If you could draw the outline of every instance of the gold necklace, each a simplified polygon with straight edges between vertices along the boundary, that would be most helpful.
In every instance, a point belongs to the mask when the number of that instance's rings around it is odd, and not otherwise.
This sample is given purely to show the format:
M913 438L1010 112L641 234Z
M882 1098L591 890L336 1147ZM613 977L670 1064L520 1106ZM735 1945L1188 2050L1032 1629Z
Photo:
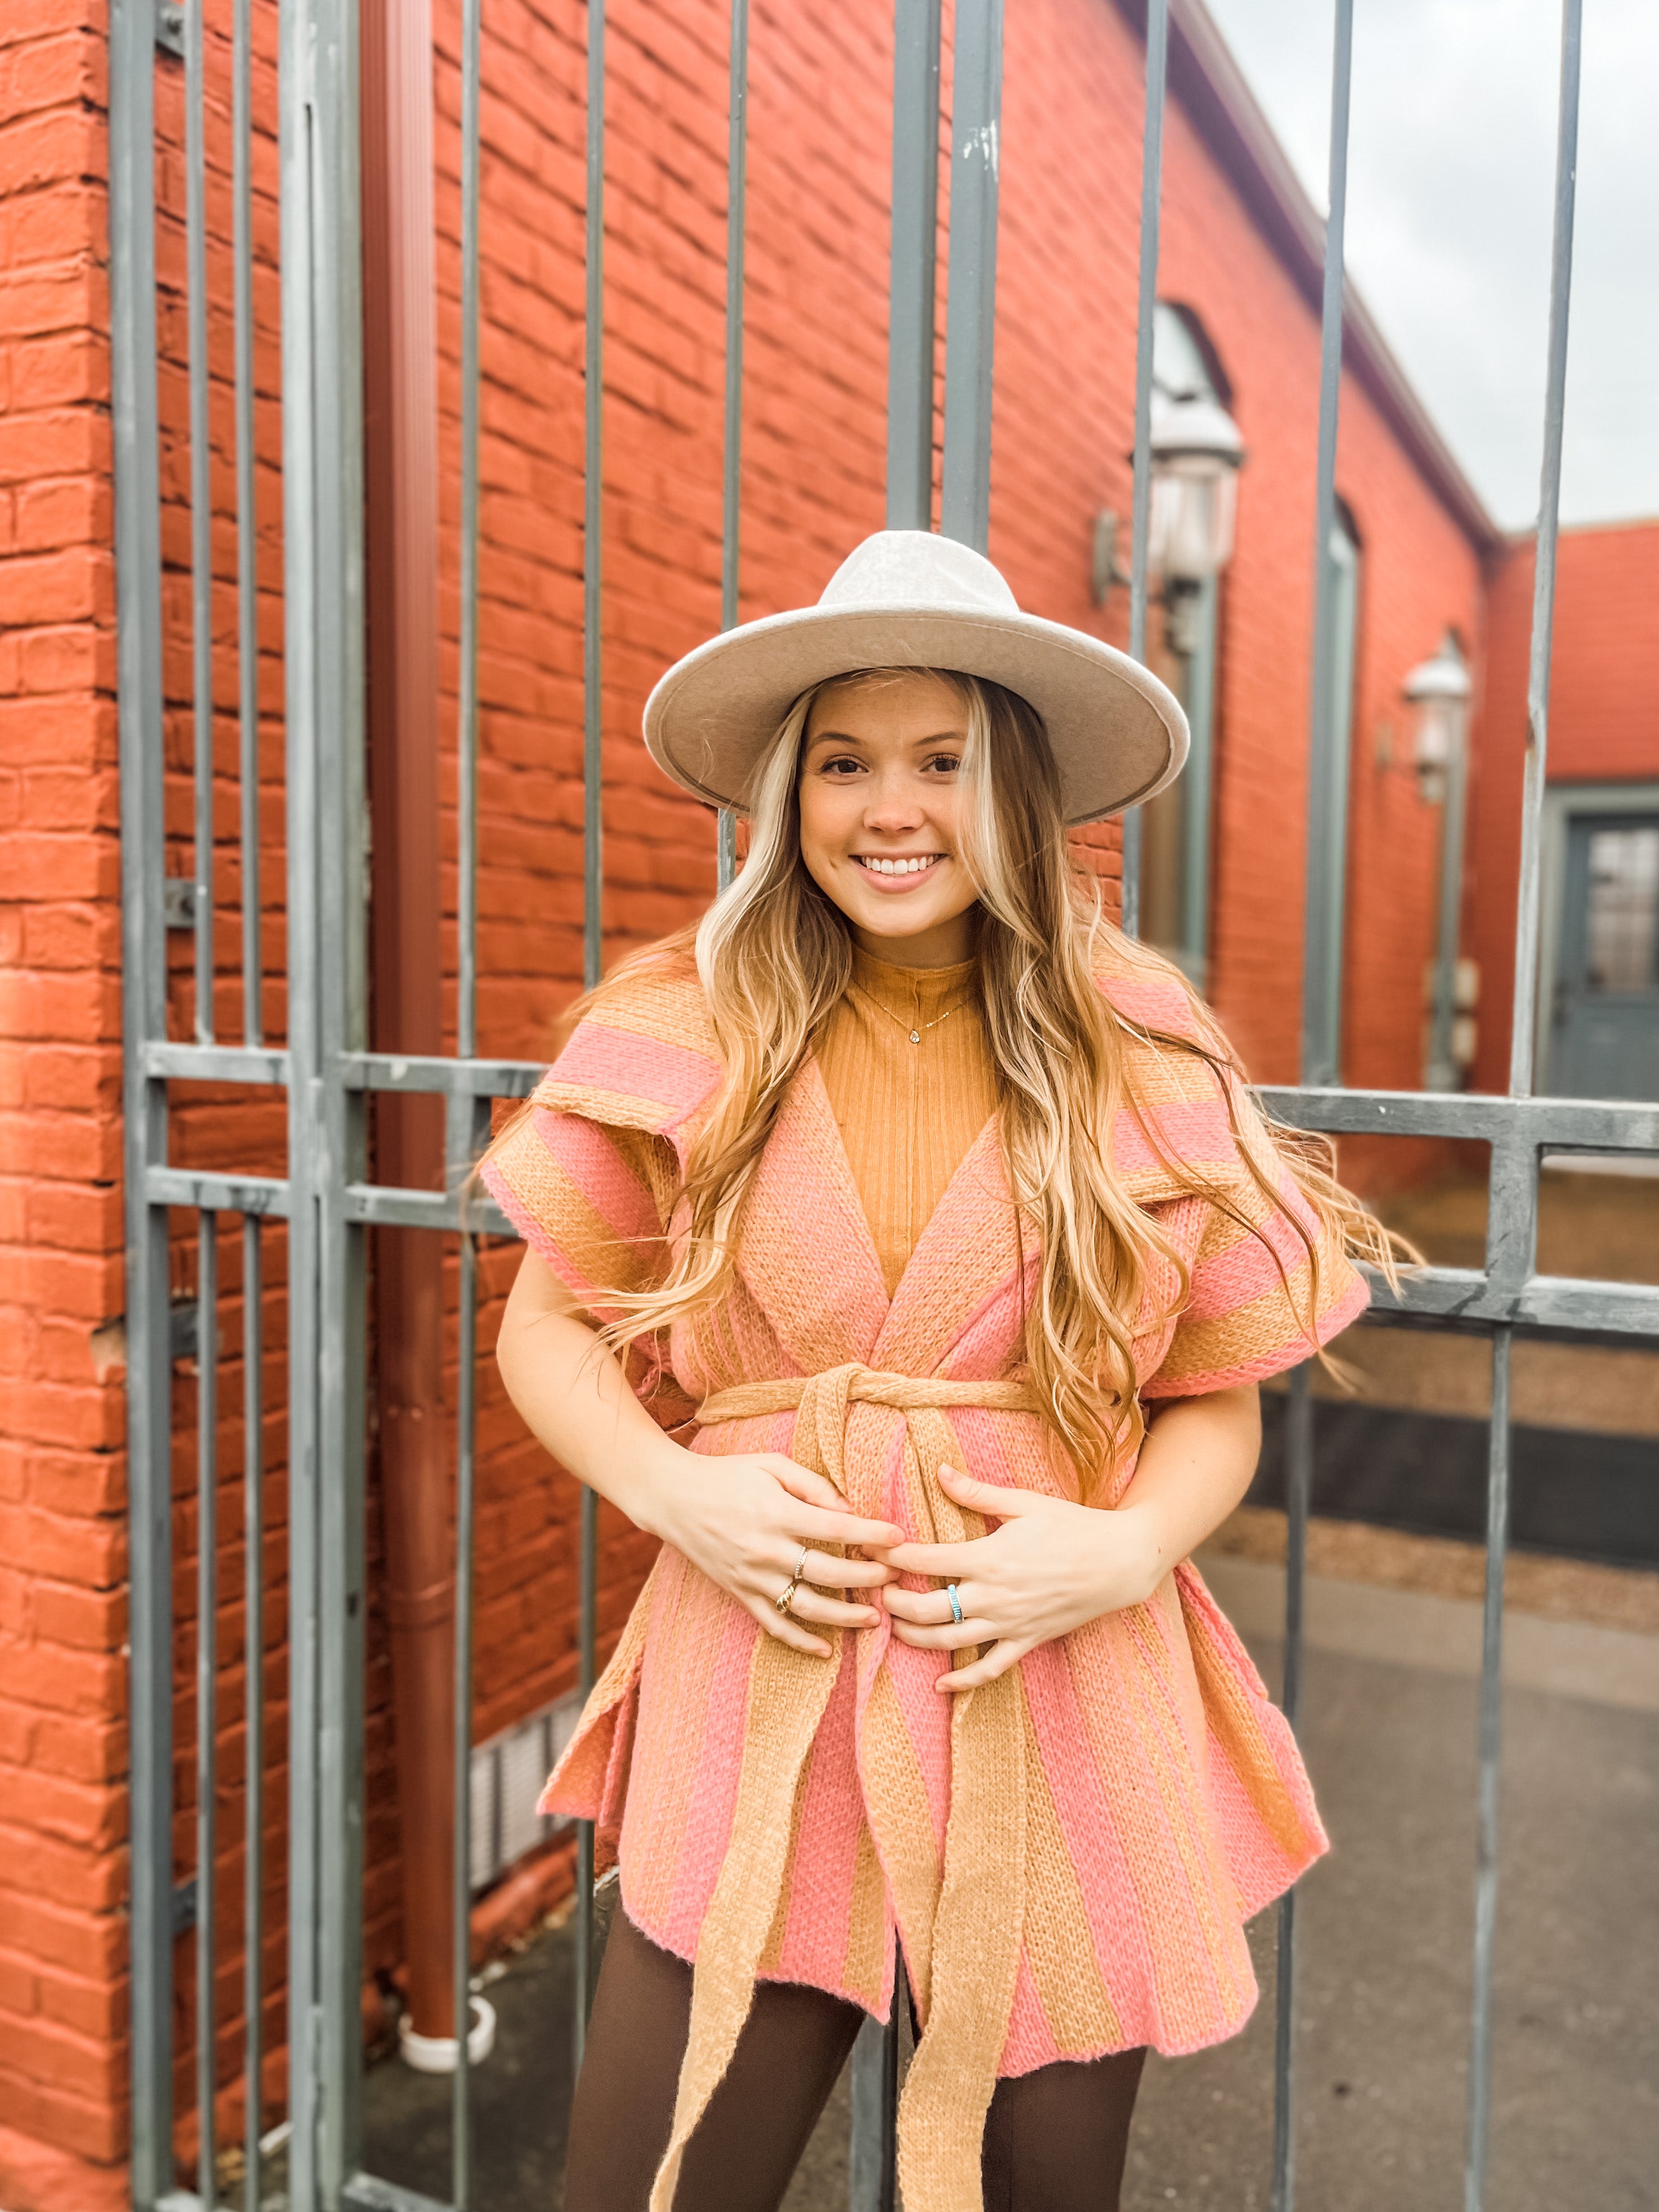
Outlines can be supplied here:
M909 1026L903 1018L895 1013L872 994L866 992L865 995L881 1011L906 1029L909 1042L915 1045L921 1044L922 1033L940 1024L969 1001L959 1001L931 1021L922 1024L918 1027Z

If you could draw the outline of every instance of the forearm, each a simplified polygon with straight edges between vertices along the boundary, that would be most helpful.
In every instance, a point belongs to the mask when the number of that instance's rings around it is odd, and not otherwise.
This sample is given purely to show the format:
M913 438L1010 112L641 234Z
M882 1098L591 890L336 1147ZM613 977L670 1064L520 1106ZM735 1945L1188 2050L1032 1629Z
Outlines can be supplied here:
M1128 1516L1142 1543L1148 1592L1217 1528L1239 1504L1254 1475L1261 1444L1259 1391L1254 1385L1174 1401L1161 1411L1144 1442L1134 1474L1117 1506L1118 1515Z
M526 1255L504 1314L497 1344L497 1363L509 1396L531 1431L565 1468L651 1534L661 1534L656 1510L664 1487L685 1451L666 1437L636 1398L616 1357L581 1318L554 1272L532 1255Z

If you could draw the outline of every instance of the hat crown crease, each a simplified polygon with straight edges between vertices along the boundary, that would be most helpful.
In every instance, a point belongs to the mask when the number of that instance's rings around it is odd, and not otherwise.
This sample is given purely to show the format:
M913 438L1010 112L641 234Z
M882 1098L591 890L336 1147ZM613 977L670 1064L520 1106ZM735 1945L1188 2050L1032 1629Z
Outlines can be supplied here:
M1011 587L990 561L959 541L919 530L878 532L851 553L827 583L817 604L823 608L898 608L1009 615L1021 611Z

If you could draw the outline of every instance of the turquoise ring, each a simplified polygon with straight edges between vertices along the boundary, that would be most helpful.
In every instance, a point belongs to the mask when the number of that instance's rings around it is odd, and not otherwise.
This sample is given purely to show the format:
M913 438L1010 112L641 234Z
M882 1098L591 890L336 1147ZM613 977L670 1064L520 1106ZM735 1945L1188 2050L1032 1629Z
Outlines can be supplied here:
M956 1624L961 1624L964 1618L957 1586L955 1583L948 1583L945 1587L945 1592L951 1606L953 1620Z

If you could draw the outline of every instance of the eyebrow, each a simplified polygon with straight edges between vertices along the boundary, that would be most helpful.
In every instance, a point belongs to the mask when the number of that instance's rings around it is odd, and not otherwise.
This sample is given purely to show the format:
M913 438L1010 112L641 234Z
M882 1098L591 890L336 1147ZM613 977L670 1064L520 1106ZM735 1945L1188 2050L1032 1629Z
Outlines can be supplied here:
M869 743L869 738L832 729L820 731L807 739L808 750L825 742L858 746ZM963 745L966 741L966 732L952 730L936 732L908 742L917 747L942 744Z

